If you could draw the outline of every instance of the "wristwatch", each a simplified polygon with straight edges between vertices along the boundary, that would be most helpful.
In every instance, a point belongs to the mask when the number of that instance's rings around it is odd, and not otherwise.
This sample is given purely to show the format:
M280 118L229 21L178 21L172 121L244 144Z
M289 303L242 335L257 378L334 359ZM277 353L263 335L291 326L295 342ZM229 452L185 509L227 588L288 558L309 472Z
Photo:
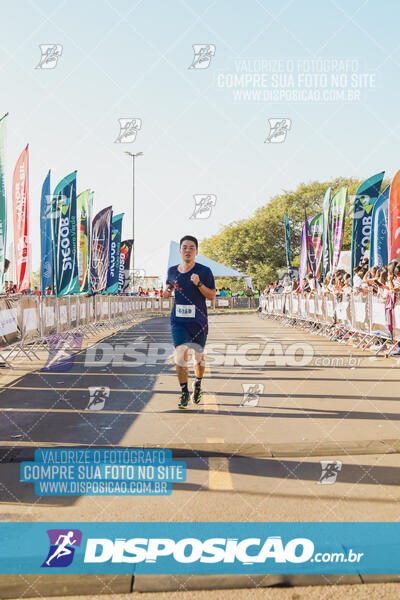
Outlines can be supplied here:
M200 280L199 283L198 282L197 286L199 289L203 284Z

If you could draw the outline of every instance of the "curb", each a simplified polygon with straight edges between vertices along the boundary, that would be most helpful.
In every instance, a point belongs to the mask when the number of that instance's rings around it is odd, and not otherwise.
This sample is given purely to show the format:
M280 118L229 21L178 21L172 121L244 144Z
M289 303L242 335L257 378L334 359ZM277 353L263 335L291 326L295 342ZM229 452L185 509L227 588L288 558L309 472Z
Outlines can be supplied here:
M190 458L202 456L222 456L227 457L242 456L258 458L301 457L324 456L400 454L400 439L387 439L385 440L371 440L327 442L322 441L275 444L268 446L260 443L256 444L207 443L187 444L150 444L134 446L114 446L110 447L96 446L96 449L101 448L117 449L128 448L148 449L159 448L172 450L173 458ZM90 446L79 445L39 444L25 445L17 445L13 442L7 444L0 445L0 463L10 463L34 460L34 453L37 448L63 448L86 449Z
M96 594L126 594L134 592L152 593L186 591L243 589L281 587L347 585L358 584L399 582L400 576L393 574L364 575L358 574L335 575L267 574L265 575L137 575L26 575L19 577L15 575L0 575L0 598L5 600L26 597L44 597L88 595L92 597Z
M133 579L131 575L67 575L62 574L52 575L20 575L11 574L7 575L0 575L0 599L13 599L20 598L62 596L69 595L73 598L83 594L92 597L97 594L127 594L132 592Z

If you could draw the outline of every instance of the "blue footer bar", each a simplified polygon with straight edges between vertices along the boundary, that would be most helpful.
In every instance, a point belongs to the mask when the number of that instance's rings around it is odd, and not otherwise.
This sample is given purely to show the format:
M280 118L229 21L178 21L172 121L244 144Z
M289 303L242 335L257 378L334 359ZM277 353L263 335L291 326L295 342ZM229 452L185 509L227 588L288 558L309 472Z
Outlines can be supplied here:
M395 574L400 573L400 523L94 523L0 523L0 573L5 574L15 573L26 574L50 573L91 574L271 574Z

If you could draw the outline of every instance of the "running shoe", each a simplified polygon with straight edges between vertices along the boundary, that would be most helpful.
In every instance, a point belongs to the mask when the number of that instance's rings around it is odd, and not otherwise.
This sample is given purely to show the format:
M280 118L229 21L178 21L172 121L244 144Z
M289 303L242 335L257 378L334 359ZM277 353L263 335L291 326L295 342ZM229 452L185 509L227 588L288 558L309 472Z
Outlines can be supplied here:
M179 402L178 407L178 408L182 409L186 409L188 405L189 399L190 397L189 392L184 392L182 391Z
M201 387L193 382L193 391L191 395L191 402L194 404L199 404L202 398L202 394Z

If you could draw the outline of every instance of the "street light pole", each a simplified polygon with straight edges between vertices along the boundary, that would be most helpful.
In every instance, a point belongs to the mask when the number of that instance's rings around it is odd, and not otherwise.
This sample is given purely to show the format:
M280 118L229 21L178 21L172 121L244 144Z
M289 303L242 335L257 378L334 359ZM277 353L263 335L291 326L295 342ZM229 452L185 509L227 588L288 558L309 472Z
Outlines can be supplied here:
M143 155L143 152L139 152L135 154L130 152L124 152L128 155L132 157L132 246L131 253L132 275L132 290L133 292L134 278L135 256L135 157Z

